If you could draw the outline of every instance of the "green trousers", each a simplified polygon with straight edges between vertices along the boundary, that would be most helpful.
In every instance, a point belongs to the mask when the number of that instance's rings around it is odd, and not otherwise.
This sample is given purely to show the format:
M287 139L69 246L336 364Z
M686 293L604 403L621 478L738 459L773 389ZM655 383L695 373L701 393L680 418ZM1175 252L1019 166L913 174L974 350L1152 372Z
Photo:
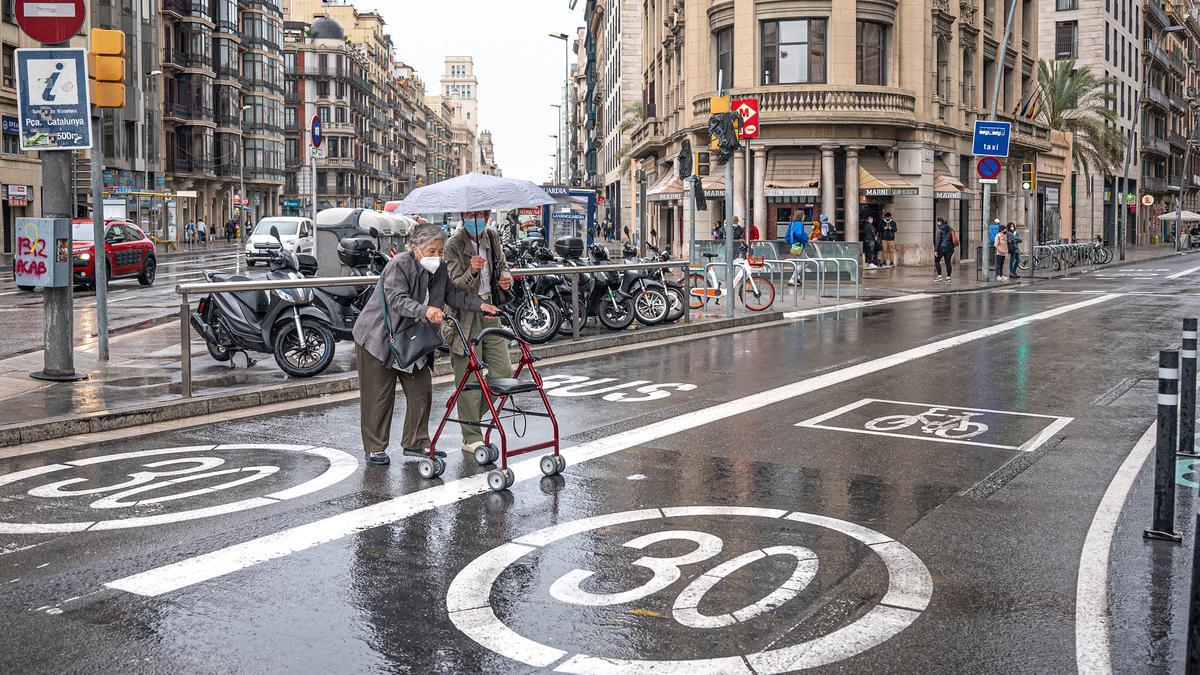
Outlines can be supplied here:
M476 348L477 357L487 365L486 378L508 378L512 376L513 368L508 351L508 342L502 337L493 335L485 338ZM481 392L477 390L462 392L457 403L457 415L459 419L477 422L481 421L484 405ZM483 430L477 426L466 424L460 424L463 443L467 444L484 441ZM461 356L454 354L451 359L457 383L468 369L469 358L465 355ZM479 317L478 330L489 327L498 327L502 325L498 318Z

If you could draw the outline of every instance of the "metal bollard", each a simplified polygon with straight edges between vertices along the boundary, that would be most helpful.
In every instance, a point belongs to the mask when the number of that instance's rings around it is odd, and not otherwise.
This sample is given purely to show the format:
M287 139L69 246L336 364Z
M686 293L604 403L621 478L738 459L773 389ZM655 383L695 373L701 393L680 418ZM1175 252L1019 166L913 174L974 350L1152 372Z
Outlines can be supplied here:
M1196 381L1197 373L1197 334L1198 320L1194 318L1185 318L1183 324L1181 359L1179 413L1179 440L1178 455L1190 457L1200 457L1195 450Z
M1185 673L1189 675L1200 675L1200 515L1197 514L1194 533L1192 572L1190 594L1190 602L1186 648Z
M1179 352L1171 350L1162 350L1160 356L1156 448L1155 446L1154 506L1152 527L1143 533L1146 538L1180 542L1182 536L1173 531L1175 511L1175 461L1177 422L1179 374Z

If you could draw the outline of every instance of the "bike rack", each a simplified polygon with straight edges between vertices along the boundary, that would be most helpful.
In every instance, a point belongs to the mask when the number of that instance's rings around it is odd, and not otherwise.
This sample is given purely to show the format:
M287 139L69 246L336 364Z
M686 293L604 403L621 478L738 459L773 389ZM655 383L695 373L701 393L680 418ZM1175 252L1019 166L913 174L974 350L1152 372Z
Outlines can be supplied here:
M706 298L705 304L707 304L707 296L709 288L708 281L709 278L708 273L711 268L719 267L723 268L727 266L725 262L712 262L705 265L701 275L704 282L704 290ZM768 275L768 279L773 279L774 270L767 270L766 262L790 262L781 260L782 261L764 261L764 266L759 270L760 276L762 271L766 271ZM751 267L751 275L753 276L756 272L755 268ZM693 268L689 267L689 271L699 268ZM795 301L795 293L793 289L793 298ZM732 298L732 292L729 297Z

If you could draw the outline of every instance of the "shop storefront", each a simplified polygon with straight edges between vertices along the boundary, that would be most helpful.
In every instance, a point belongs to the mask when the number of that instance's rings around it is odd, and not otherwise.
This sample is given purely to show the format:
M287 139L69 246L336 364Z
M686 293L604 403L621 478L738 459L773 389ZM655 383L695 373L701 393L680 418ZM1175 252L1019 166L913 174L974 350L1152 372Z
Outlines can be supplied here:
M877 223L882 220L883 214L894 211L895 196L917 196L920 190L902 177L877 154L865 153L859 158L859 228L870 217L874 217Z
M15 219L29 215L29 208L34 197L34 190L33 186L22 184L5 184L2 196L2 212L0 216L3 222L3 235L2 252L7 253L13 253L15 245Z
M820 214L819 204L820 156L815 152L796 149L779 148L768 153L763 181L766 204L768 227L758 226L763 239L784 239L790 223L798 219L806 223L811 223L817 220Z

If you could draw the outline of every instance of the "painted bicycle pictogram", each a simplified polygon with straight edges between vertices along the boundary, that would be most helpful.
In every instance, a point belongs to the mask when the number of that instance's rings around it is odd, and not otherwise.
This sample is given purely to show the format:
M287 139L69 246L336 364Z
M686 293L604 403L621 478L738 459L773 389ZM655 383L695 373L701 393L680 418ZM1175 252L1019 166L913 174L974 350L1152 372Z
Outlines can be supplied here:
M987 432L989 428L986 423L971 420L984 414L980 412L963 410L952 413L950 408L930 407L927 411L913 415L890 415L872 419L865 424L866 429L874 431L894 431L919 425L922 432L946 439L963 440L973 438Z

